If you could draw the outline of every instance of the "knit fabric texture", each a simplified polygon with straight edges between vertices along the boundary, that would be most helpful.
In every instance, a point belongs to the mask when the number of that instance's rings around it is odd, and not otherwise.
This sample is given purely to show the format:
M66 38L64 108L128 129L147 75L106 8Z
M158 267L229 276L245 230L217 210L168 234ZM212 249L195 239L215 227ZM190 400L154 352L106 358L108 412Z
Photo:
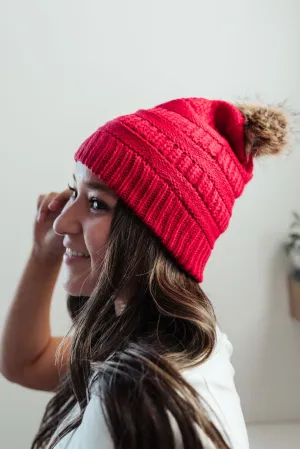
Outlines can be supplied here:
M227 229L235 199L241 195L246 184L252 178L253 168L253 158L245 156L244 116L237 107L224 101L195 98L184 98L171 101L146 110L140 110L134 113L116 118L102 126L87 139L83 143L75 154L75 160L81 162L113 190L156 235L182 268L200 283L203 279L203 272L216 240Z

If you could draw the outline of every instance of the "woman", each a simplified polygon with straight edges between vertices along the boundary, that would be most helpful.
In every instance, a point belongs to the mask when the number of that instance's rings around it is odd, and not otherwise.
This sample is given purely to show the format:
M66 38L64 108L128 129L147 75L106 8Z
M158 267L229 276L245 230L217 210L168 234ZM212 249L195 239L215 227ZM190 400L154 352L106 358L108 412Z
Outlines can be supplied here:
M27 387L56 392L47 407L32 448L84 449L220 448L247 449L248 441L240 401L234 385L234 371L230 361L232 345L218 327L212 305L201 289L204 268L217 238L227 228L234 203L252 176L254 156L278 153L287 143L287 120L282 110L262 106L232 105L227 102L186 97L115 119L100 128L82 144L75 156L76 163L74 182L69 191L40 197L32 252L7 318L2 344L1 371L7 378ZM73 321L73 334L63 339L50 336L49 313L52 293L63 257L64 287L68 294L68 308Z

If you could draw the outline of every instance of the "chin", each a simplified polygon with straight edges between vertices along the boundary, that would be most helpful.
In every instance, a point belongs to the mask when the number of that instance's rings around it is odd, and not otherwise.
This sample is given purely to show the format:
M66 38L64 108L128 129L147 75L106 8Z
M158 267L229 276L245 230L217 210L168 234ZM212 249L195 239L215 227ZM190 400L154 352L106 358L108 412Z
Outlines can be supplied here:
M67 268L63 272L63 276L62 281L63 287L67 294L74 296L90 296L92 293L96 284L96 278L90 273L88 276L85 271L84 273L70 272Z
M63 287L67 294L73 296L89 296L92 294L93 288L87 286L69 283L67 284L63 284Z

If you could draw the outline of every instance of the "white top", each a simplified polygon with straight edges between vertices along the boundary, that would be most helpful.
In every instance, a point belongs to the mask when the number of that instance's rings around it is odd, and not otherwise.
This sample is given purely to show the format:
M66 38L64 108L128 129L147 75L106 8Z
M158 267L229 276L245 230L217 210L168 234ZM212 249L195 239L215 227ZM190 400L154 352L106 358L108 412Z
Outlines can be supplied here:
M249 449L248 437L239 397L234 384L234 369L230 361L233 350L232 345L225 334L217 327L217 343L209 359L198 367L183 371L182 375L194 388L212 409L214 413L206 408L208 414L232 449ZM54 449L114 449L113 443L103 415L100 398L93 392L84 414L81 425L67 435L56 445ZM181 449L181 436L175 421L171 415L171 420L176 438L176 449ZM214 449L213 445L200 429L200 434L206 449ZM224 434L223 428L230 439L230 442ZM76 411L71 412L72 416Z

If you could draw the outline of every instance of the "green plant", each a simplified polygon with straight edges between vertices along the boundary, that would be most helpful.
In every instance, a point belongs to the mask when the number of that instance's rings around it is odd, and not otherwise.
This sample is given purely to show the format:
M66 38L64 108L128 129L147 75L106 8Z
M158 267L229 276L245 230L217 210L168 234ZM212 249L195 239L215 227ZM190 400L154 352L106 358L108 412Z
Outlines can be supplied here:
M294 250L296 250L300 252L300 216L297 212L293 211L293 215L294 219L290 227L290 232L288 238L288 240L285 245L285 249L287 253L288 254L289 254Z

